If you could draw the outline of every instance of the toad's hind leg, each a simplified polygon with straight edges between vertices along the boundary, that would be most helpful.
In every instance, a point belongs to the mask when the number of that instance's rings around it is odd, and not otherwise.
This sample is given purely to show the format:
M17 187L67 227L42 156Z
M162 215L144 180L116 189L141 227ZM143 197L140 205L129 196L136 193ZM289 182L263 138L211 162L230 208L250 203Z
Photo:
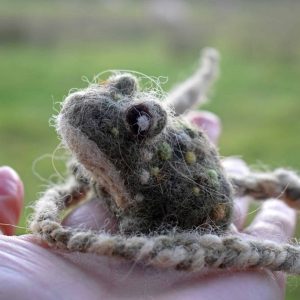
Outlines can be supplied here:
M200 60L200 64L198 68L194 74L187 79L172 90L166 100L167 104L174 109L174 112L178 115L182 114L193 107L202 102L205 101L208 92L210 88L216 79L218 75L219 71L219 55L216 49L211 48L207 48L202 51L202 54Z

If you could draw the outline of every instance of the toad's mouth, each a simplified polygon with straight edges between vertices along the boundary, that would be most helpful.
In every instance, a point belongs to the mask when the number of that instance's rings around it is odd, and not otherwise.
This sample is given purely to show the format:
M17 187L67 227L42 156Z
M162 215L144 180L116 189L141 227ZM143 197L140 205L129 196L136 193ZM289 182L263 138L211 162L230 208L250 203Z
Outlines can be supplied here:
M130 198L120 174L104 153L100 150L95 142L91 140L79 129L73 126L60 114L57 119L57 129L65 144L75 156L80 163L90 172L93 179L98 183L105 188L106 191L110 194L118 208L125 209L130 202Z

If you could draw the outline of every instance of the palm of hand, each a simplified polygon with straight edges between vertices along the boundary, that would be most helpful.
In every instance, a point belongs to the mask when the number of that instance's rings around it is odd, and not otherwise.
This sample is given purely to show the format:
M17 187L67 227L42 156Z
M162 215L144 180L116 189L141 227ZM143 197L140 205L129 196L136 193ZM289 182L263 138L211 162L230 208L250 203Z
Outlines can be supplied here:
M205 274L195 273L191 274L170 270L160 270L114 259L90 254L74 253L68 253L49 248L35 239L32 235L13 237L2 235L0 239L0 269L1 295L3 299L118 299L122 298L135 299L233 299L268 299L283 299L285 280L284 275L279 272L274 273L264 270L234 272L236 271L209 271ZM270 200L263 205L261 210L249 227L243 231L243 225L247 214L248 204L248 198L235 199L235 211L234 222L236 234L243 235L250 235L279 242L284 242L292 235L295 225L295 212L284 204L276 200ZM0 168L0 223L16 224L20 213L23 194L20 180L14 172L8 168ZM90 202L78 208L63 222L68 225L76 227L81 226L98 229L114 225L107 222L107 212L95 198ZM233 168L238 172L246 172L245 167L240 161L232 160L226 163L228 168ZM4 226L2 229L5 234L12 234L12 229Z

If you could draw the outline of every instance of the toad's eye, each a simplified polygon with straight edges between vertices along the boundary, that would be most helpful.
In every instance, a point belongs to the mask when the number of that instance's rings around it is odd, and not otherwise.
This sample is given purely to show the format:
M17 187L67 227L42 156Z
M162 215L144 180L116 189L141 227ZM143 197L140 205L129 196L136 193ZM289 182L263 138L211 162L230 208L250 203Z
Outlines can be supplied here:
M151 114L149 112L148 108L143 104L141 104L133 106L127 110L126 120L132 133L137 136L142 137L146 136L151 126L152 118Z
M128 108L126 112L126 122L131 133L138 138L141 139L154 136L161 132L164 127L166 123L167 116L165 111L161 107L161 106L154 102L150 101L134 105Z

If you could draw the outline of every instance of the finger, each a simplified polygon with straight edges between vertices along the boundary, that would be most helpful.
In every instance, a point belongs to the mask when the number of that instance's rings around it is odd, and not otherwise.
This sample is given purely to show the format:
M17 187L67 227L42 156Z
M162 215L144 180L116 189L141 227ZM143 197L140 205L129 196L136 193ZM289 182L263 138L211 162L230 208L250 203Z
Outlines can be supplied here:
M23 189L23 185L19 177L15 171L9 167L0 167L0 229L4 234L9 235L13 235L15 231L14 225L18 223L21 212L23 205L23 196L24 192Z
M195 126L205 131L208 136L213 143L216 144L218 143L218 139L220 135L221 131L221 122L219 118L214 114L210 112L206 111L196 112L198 111L191 111L191 112L186 113L185 118L189 121Z
M240 197L234 199L233 217L232 221L233 223L239 231L242 230L242 229L247 218L248 210L250 201L250 197ZM242 175L246 175L249 171L249 170L245 162L242 160L238 158L232 157L230 157L223 160L222 159L222 164L227 174Z
M62 223L64 226L68 226L76 228L80 228L85 230L89 229L94 230L103 230L113 232L115 232L116 228L116 222L114 218L105 206L101 200L97 198L93 198L93 199L81 205L75 209L64 219Z
M288 207L285 203L276 199L271 199L264 202L262 206L260 211L252 223L245 231L247 233L253 236L278 242L285 242L292 236L295 229L296 223L296 212L292 209Z

